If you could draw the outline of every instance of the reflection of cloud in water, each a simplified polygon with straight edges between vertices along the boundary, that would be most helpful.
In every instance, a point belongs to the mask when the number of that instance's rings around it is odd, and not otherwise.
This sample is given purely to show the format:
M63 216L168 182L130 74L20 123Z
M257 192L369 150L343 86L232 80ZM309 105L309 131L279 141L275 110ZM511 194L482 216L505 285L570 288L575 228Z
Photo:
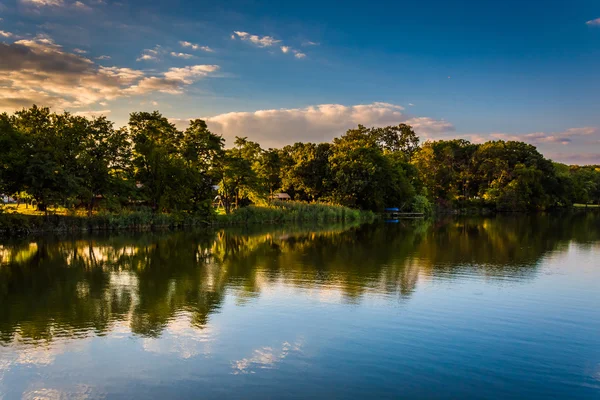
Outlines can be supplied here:
M0 369L6 369L16 364L23 365L36 365L41 366L50 365L55 361L56 357L68 352L80 352L84 351L88 344L92 341L92 337L80 337L76 339L61 340L57 340L45 345L33 346L30 343L14 348L15 352L2 356L3 361L9 362L0 364ZM16 333L14 342L22 344L29 341L25 341Z
M301 340L297 340L293 345L286 341L282 342L281 349L274 349L271 347L264 347L254 350L252 357L240 359L232 362L233 374L251 374L256 372L255 369L270 369L275 368L276 365L287 357L293 352L300 352L303 344Z
M42 387L33 389L29 389L22 394L22 399L27 400L40 400L85 399L98 396L93 393L93 388L87 385L83 385L76 385L68 390L64 390L52 388L46 388Z
M186 359L200 355L208 355L211 351L210 345L216 335L213 327L208 326L202 329L193 326L192 316L188 313L179 315L169 323L159 338L144 338L142 342L145 351L160 354L168 354L175 355L180 358Z

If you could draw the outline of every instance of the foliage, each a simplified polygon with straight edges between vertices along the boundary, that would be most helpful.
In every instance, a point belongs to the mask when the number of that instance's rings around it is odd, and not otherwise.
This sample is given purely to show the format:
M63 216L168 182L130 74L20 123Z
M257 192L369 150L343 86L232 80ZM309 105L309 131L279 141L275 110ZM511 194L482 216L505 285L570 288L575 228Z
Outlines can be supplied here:
M600 166L570 166L553 163L541 155L533 145L512 141L498 141L476 144L461 139L420 142L413 129L406 124L370 128L360 125L328 143L297 143L278 149L262 149L260 144L241 136L227 150L222 137L211 132L205 121L198 119L192 121L183 132L157 111L132 113L127 127L117 128L104 117L88 118L67 113L58 114L47 108L33 106L10 115L0 113L0 194L11 196L49 216L51 209L63 208L68 215L76 216L83 209L90 218L103 214L129 214L145 207L156 214L203 216L208 221L214 216L212 201L224 206L225 213L246 220L260 218L281 220L305 213L310 216L325 202L362 210L380 211L388 207L397 207L404 211L429 212L434 209L472 209L498 211L531 211L582 204L600 204ZM294 200L317 203L318 207L299 210L271 204L277 192L285 192ZM261 207L239 210L251 204ZM315 218L327 218L327 210Z

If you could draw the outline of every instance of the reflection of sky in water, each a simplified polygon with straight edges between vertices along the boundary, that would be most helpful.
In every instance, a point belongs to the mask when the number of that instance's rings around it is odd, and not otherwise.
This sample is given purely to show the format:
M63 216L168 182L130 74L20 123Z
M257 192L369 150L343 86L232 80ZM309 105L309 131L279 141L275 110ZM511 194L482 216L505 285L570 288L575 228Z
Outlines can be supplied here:
M49 303L26 309L26 299L12 292L2 298L13 301L0 317L4 343L0 347L0 398L22 398L174 397L196 397L201 392L206 398L275 397L282 392L294 397L430 397L437 392L452 397L556 397L585 398L600 391L600 317L598 313L600 272L600 241L559 241L549 247L547 238L528 242L512 233L470 243L455 238L459 251L437 236L414 239L401 252L402 240L394 242L393 231L356 241L316 235L221 236L222 242L188 245L184 236L155 246L154 237L142 246L97 244L72 250L67 242L58 253L49 248L52 263L37 290ZM22 252L38 250L29 244L19 250L3 247L3 260L32 260ZM476 248L492 244L499 249L523 252L501 260ZM0 279L15 279L26 292L30 270L24 268ZM385 238L396 247L389 249L370 242ZM46 273L38 264L31 271ZM69 264L61 268L62 253ZM228 250L227 240L236 245Z

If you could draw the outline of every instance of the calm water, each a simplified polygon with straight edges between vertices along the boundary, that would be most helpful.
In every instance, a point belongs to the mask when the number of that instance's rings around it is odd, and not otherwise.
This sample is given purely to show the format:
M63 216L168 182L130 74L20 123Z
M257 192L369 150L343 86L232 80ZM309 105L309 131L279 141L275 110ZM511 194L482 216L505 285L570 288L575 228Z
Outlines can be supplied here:
M71 238L43 238L1 243L0 250L0 398L328 398L600 398L600 214L586 213L575 215L468 219L361 226L267 228L199 233L184 232Z

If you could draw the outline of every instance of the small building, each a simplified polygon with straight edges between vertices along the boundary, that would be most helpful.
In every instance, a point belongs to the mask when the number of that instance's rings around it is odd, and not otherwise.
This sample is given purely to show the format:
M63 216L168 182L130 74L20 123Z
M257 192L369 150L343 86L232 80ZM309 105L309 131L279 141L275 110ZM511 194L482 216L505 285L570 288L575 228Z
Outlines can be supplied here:
M274 200L287 201L291 200L291 197L286 193L276 193L272 195L271 194L270 199Z

